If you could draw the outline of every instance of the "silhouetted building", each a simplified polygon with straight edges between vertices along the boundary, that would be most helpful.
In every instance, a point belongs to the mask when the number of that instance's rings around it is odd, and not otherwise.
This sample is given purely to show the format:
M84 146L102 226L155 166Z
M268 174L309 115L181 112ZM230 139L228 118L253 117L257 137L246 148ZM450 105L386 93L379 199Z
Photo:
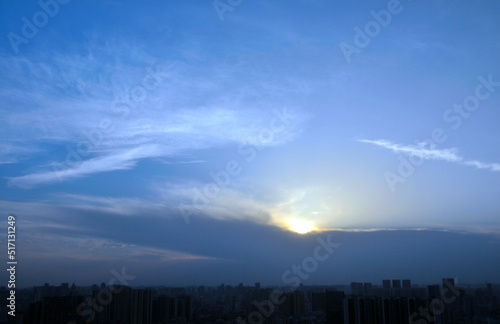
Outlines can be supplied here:
M150 324L152 321L152 299L151 290L147 289L143 289L135 290L135 288L132 292L132 299L131 306L132 310L131 319L131 324Z
M435 285L428 285L427 287L428 293L428 297L431 298L439 298L440 296L440 288L438 284L433 284Z
M367 296L371 295L372 293L372 284L370 283L364 283L364 295Z
M43 324L47 323L56 324L66 324L69 322L80 323L84 322L82 317L77 312L78 307L84 300L83 296L67 296L63 297L44 297L41 306L41 322L33 322L33 324ZM33 321L39 316L34 316ZM33 310L35 313L36 311L34 308Z
M146 289L140 289L136 290L126 286L115 286L111 289L98 289L93 291L92 300L92 307L95 311L92 313L91 318L93 317L94 323L104 323L111 322L133 324L150 324L152 321L152 300L151 291Z
M34 324L42 323L42 303L43 302L40 301L30 304L28 313L25 320L27 323Z
M296 291L284 294L285 301L280 308L285 316L299 316L305 314L305 306L304 293L300 291Z
M181 295L176 297L176 306L177 310L176 317L179 318L189 321L191 318L191 310L192 312L191 305L191 297L186 295Z
M400 324L409 323L410 313L409 315L408 300L404 297L402 298L396 298L384 299L383 305L384 308L383 313L384 311L385 324Z
M326 296L324 292L320 293L318 292L315 292L311 293L311 309L313 312L320 311L325 311L326 304L325 301Z
M340 291L326 291L325 295L326 311L326 323L344 323L345 318L346 316L344 302L345 304L345 296L344 292Z
M170 323L170 321L176 317L177 310L176 307L176 302L174 297L170 297L165 295L159 295L157 299L153 303L153 323Z
M443 285L440 297L444 304L444 311L441 317L444 323L454 323L458 321L462 316L464 304L463 295L463 290L455 285L455 280L452 278L442 278L442 285Z

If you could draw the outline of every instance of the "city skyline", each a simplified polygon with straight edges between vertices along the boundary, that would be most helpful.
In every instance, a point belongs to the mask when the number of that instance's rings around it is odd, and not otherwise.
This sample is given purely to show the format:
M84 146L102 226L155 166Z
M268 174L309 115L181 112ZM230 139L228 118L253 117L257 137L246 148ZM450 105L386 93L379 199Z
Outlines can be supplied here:
M486 285L498 286L499 284L494 282L472 283L467 283L459 282L458 277L452 278L443 278L435 282L419 283L415 283L410 279L382 279L379 283L373 282L359 282L355 281L348 283L320 284L311 285L303 284L299 286L275 285L271 284L267 285L257 282L247 284L242 282L236 283L221 283L217 285L136 285L131 284L130 278L136 276L130 276L124 268L121 273L131 277L127 280L123 280L120 273L116 272L120 275L111 275L111 280L94 283L90 285L78 285L74 282L61 282L58 284L47 283L21 288L23 290L37 288L49 287L55 289L89 288L97 286L100 290L108 287L121 286L136 289L161 288L175 289L180 288L198 289L202 288L211 289L220 289L224 286L224 289L253 288L259 289L274 288L289 288L284 291L293 291L304 288L317 288L334 289L347 291L351 294L365 294L365 287L380 289L398 289L402 290L410 288L423 288L427 289L432 286L438 286L440 289L447 286L441 282L447 280L452 281L456 286L474 289L484 287ZM352 289L360 289L358 293Z
M353 282L348 286L303 286L287 289L272 287L263 287L259 282L250 287L242 284L235 286L221 284L215 287L153 287L133 288L119 284L103 283L89 287L80 287L66 283L56 286L46 285L18 291L24 304L16 319L20 323L36 324L58 321L62 323L95 323L119 321L127 323L230 323L266 323L273 324L288 320L300 321L304 323L371 323L380 324L470 322L468 323L495 322L499 320L499 302L500 286L488 283L479 287L459 285L454 278L443 278L441 284L418 286L412 285L411 280L383 280L383 286ZM0 296L4 297L7 291L3 286L0 290ZM2 310L0 314L0 321L5 319L6 313Z

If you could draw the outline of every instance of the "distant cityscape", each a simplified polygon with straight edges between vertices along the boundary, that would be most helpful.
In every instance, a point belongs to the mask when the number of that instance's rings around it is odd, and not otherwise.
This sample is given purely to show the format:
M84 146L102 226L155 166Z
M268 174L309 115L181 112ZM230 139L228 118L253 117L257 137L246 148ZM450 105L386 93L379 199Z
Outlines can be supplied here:
M409 280L383 280L380 285L370 283L353 282L347 285L279 287L275 286L263 287L258 283L252 286L238 285L223 285L212 287L201 286L195 287L132 287L121 285L107 285L103 282L99 286L81 287L64 283L59 286L46 285L16 290L16 317L8 316L8 308L1 307L0 323L11 323L34 324L80 324L87 323L112 324L203 323L271 323L275 324L304 323L392 324L415 323L421 324L426 323L446 324L451 323L500 323L500 285L488 283L480 286L460 285L452 278L444 278L440 284L416 285ZM9 299L10 291L5 286L0 288L0 293L4 301Z

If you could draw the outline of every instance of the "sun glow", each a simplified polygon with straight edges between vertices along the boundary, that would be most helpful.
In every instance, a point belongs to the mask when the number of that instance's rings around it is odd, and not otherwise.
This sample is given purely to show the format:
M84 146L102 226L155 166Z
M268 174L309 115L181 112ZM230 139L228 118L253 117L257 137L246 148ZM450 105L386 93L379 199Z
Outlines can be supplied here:
M293 218L295 219L290 219L288 220L289 224L289 229L300 234L305 234L312 231L316 230L316 228L313 223L313 222L305 220L299 219L297 219Z

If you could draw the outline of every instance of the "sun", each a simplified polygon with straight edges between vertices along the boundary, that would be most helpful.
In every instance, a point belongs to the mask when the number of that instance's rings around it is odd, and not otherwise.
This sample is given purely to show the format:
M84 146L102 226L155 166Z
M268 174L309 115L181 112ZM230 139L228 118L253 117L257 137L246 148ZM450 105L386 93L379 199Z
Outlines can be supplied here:
M290 230L300 234L305 234L314 230L316 230L316 228L313 223L313 222L305 220L293 218L288 220L289 224L289 228Z

